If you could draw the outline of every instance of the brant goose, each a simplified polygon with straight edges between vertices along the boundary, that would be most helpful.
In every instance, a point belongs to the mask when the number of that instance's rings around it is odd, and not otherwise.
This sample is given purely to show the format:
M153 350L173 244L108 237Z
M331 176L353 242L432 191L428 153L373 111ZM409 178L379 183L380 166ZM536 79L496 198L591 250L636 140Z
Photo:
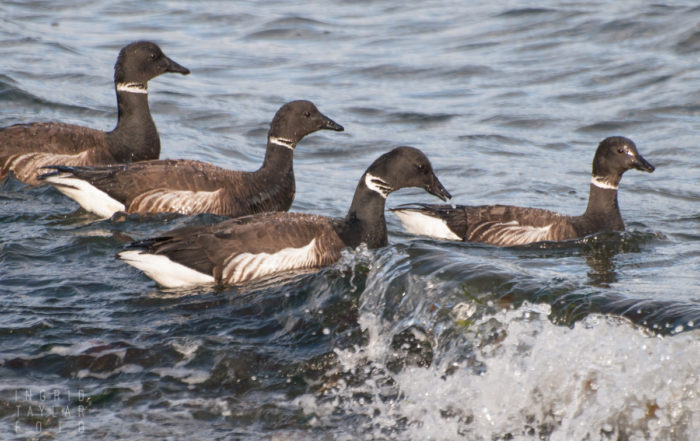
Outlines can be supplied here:
M408 232L442 239L481 242L499 246L514 246L543 241L561 241L579 238L598 232L608 230L623 231L625 226L620 213L617 200L618 185L623 173L632 168L652 173L655 168L639 154L634 143L625 137L608 137L600 143L594 156L588 206L581 216L569 216L542 209L500 205L476 206L409 204L391 209L399 218Z
M148 107L147 82L163 73L172 72L187 75L190 71L167 57L155 43L140 41L129 44L121 49L115 65L114 80L117 98L118 116L117 126L110 132L56 122L21 124L0 128L0 181L12 171L18 180L33 185L40 185L37 179L41 167L51 164L86 165L120 163L158 158L160 151L160 139Z
M282 106L274 116L268 134L267 149L263 165L255 172L232 171L195 160L154 160L128 164L100 167L50 166L57 170L41 177L66 195L74 199L85 209L104 217L111 217L115 212L144 213L176 212L183 214L195 214L204 212L233 217L269 211L285 211L290 208L295 194L295 183L293 169L293 154L296 144L306 135L321 129L344 131L343 127L326 117L310 101L292 101Z
M435 175L428 159L420 150L410 147L399 147L381 156L365 172L358 183L350 209L344 219L297 213L278 212L257 214L224 221L218 224L177 229L158 237L132 243L118 254L121 259L141 270L164 287L184 287L209 284L236 284L287 270L327 266L339 259L343 247L355 247L364 242L370 249L387 245L387 233L384 215L386 197L393 191L406 187L420 187L443 200L451 197Z

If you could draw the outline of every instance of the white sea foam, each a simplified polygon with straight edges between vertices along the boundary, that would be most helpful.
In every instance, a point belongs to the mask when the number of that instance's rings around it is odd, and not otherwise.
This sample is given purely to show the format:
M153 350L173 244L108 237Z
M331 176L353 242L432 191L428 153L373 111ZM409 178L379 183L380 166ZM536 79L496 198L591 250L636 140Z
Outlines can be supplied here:
M429 368L409 367L391 377L395 384L386 381L389 374L385 364L391 349L386 322L374 313L363 314L360 319L369 341L365 347L336 351L343 371L352 375L368 375L362 384L349 386L342 380L326 391L324 400L302 397L295 402L322 422L337 414L367 415L366 422L337 435L385 437L388 432L396 439L457 439L489 440L495 438L569 440L592 439L689 439L700 430L700 381L697 368L700 357L700 333L696 331L665 338L654 336L622 319L593 315L570 328L553 324L548 319L549 305L524 305L519 308L481 317L471 328L465 327L464 332L474 334L477 361L483 365L478 374L473 367L474 360L464 362L463 348L455 347L435 356L436 361ZM500 324L500 338L479 340L479 330L495 322Z

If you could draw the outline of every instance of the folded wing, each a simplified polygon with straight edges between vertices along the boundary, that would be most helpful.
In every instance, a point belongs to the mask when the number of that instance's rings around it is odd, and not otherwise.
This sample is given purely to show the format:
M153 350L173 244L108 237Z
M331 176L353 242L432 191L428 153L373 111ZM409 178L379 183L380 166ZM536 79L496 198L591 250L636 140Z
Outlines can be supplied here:
M210 226L185 228L171 231L160 237L132 244L128 249L120 253L121 258L141 269L159 283L166 286L190 286L186 280L179 285L153 274L158 271L151 267L134 265L136 254L163 257L174 263L211 278L211 283L226 284L235 284L288 270L319 267L331 264L338 259L343 245L332 226L332 219L313 215L297 213L267 213L234 219Z

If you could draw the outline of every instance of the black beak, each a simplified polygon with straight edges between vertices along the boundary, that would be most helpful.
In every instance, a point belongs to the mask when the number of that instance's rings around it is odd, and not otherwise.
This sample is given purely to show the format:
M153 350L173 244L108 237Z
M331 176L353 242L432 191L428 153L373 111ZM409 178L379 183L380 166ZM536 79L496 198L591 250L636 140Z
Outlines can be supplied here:
M165 58L166 58L168 63L166 67L166 72L179 73L185 75L189 74L190 70L174 61L173 60L166 56Z
M446 190L437 177L434 174L433 177L434 179L432 185L425 188L427 192L439 198L444 201L447 201L447 199L451 199L450 193Z
M634 166L637 170L644 171L651 173L655 170L655 167L645 160L642 156L638 154L635 159Z
M322 114L322 122L321 129L325 129L337 131L344 131L344 127Z

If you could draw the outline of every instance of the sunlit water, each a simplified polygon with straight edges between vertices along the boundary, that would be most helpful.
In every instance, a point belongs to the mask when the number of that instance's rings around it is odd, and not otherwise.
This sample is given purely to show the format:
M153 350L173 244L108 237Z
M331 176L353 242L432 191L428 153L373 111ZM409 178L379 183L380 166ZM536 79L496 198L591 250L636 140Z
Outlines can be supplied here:
M0 126L38 120L59 120L109 130L116 121L112 75L116 53L125 43L142 38L158 42L168 56L191 69L191 76L162 76L149 83L150 102L166 158L194 158L237 169L253 170L261 164L269 120L284 102L304 97L346 128L344 133L318 132L302 141L294 154L298 193L292 210L342 216L349 205L357 179L373 159L394 146L408 144L424 149L457 204L508 203L578 214L585 208L592 155L599 140L611 135L628 135L657 170L652 175L631 170L623 177L619 199L628 232L602 234L576 242L505 249L416 238L403 233L395 216L387 214L391 246L377 250L348 250L339 263L318 272L285 275L238 288L164 291L141 273L113 258L124 243L178 226L212 223L215 216L153 216L99 221L51 188L29 188L11 179L0 185L0 439L241 439L696 440L700 431L700 153L700 9L695 2L554 2L535 8L524 2L331 2L87 1L61 6L55 2L13 1L0 3ZM419 190L404 190L389 197L388 206L434 199Z

